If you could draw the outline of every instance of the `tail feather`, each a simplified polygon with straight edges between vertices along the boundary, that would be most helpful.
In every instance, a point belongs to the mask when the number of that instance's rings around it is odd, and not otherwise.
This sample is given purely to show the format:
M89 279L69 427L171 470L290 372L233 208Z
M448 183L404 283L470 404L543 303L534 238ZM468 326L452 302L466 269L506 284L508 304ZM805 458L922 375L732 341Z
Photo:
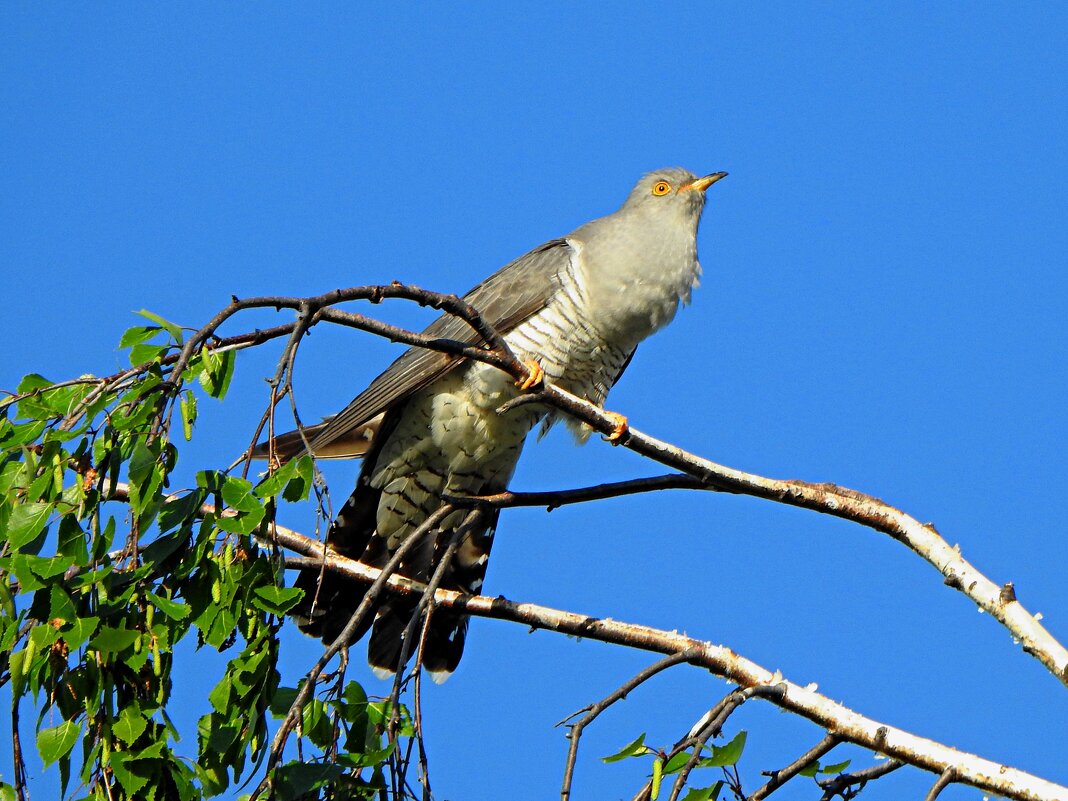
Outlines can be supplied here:
M327 542L336 552L374 567L383 568L392 555L385 539L376 533L377 518L383 492L370 483L381 449L399 418L402 409L396 408L385 418L365 461L354 492L345 503L329 529ZM301 631L331 644L341 635L366 594L368 586L330 571L307 567L301 571L294 585L305 592L293 615ZM418 604L418 598L383 594L344 644L349 645L361 639L370 629L368 660L377 675L391 674L400 668L405 635ZM487 513L473 529L466 531L442 577L440 587L466 593L479 593L484 578L498 513ZM446 609L434 609L426 634L422 662L435 681L441 682L458 666L464 647L469 617ZM439 530L427 531L399 565L398 574L423 583L429 581L465 514L455 514L446 519ZM407 649L409 660L416 654L426 618L422 616L413 629L413 644ZM488 486L474 491L496 492L500 487ZM413 528L423 521L410 520Z

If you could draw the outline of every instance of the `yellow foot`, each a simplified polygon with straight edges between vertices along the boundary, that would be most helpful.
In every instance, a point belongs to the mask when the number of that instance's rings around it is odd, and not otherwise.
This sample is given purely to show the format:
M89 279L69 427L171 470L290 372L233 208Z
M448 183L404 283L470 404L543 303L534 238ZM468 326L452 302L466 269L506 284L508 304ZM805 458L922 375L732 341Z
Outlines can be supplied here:
M516 385L522 392L538 386L543 383L545 375L544 370L536 360L532 359L524 360L523 364L527 367L528 373L527 377L521 381L516 381Z
M620 445L629 432L629 424L627 418L620 414L614 412L606 411L605 414L612 419L615 425L611 433L605 436L605 439L613 445Z

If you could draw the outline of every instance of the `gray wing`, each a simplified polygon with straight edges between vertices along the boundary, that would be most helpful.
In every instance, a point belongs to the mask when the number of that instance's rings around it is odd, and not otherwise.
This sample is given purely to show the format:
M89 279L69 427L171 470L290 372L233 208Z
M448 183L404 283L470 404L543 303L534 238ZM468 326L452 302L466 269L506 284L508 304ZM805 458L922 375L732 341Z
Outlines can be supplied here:
M559 277L569 266L573 250L566 240L558 239L547 243L508 264L479 284L463 297L499 332L505 334L545 307L559 287ZM403 354L338 414L316 428L313 438L309 437L313 452L325 451L337 440L347 438L396 404L463 363L464 359L423 348L412 347ZM434 321L423 333L434 338L449 339L469 345L483 344L483 340L468 324L456 317L445 314Z

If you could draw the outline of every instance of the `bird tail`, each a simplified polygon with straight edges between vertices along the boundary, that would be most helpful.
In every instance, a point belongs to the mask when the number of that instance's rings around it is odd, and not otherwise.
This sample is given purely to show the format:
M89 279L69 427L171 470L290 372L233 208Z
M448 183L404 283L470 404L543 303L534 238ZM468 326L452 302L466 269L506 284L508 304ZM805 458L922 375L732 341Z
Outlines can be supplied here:
M417 596L392 596L382 603L374 620L368 644L368 661L376 675L386 678L402 666L402 654L406 649L408 660L422 648L421 665L436 683L443 683L455 670L463 654L469 619L467 615L444 608L432 608L428 625L426 612L416 617L419 600ZM482 586L492 545L497 515L496 510L461 532L457 546L444 570L440 583L441 588L467 594L478 594ZM427 536L427 548L420 544L399 572L426 584L438 567L463 515L457 514L447 521L438 534ZM405 647L410 632L413 640Z
M368 661L376 675L385 677L404 667L400 657L407 650L405 665L419 650L425 627L422 645L422 665L439 684L456 669L463 652L469 616L442 608L433 609L428 627L425 612L414 622L420 597L382 593L344 644L351 645L371 630L368 646ZM304 596L292 614L301 630L330 644L339 638L366 595L367 585L327 570L302 568L294 586L304 590ZM374 531L374 520L380 492L361 479L331 527L327 541L336 552L377 568L384 567L391 555L387 542ZM498 513L484 513L477 523L461 533L459 542L441 578L440 588L476 595L482 587ZM428 583L466 514L459 511L449 516L438 529L426 532L402 562L396 573L422 583ZM411 631L411 643L405 647Z

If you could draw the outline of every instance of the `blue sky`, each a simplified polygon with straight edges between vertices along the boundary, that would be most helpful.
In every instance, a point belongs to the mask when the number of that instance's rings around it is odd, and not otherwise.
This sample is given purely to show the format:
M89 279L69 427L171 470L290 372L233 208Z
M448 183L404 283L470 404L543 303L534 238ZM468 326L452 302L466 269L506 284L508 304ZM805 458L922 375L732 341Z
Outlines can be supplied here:
M642 348L608 403L637 427L725 464L773 476L835 482L876 494L936 526L994 581L1015 581L1020 600L1068 639L1068 547L1063 512L1068 430L1066 173L1068 16L1058 4L572 4L364 7L326 4L141 7L3 6L0 20L0 248L8 341L0 351L0 388L35 370L58 379L119 368L118 338L144 307L186 325L199 325L235 295L302 294L396 279L461 292L514 256L618 207L641 172L672 164L731 176L711 189L698 244L706 275L690 309ZM673 629L721 643L884 722L1068 783L1064 751L1065 689L927 565L888 538L852 524L745 498L675 492L545 512L521 509L503 514L485 592ZM438 799L543 798L556 792L567 743L553 722L608 692L652 658L491 621L475 621L461 670L425 699L433 783ZM588 730L576 779L578 797L630 797L643 769L598 761L641 732L666 745L728 689L706 673L676 667ZM300 351L298 396L305 420L336 411L400 351L354 332L317 330ZM203 404L197 438L181 459L186 472L228 463L252 435L275 353L243 357L226 404ZM578 449L562 429L528 448L513 485L520 489L561 488L660 472L656 466L595 440ZM820 739L813 726L753 703L731 721L750 730L746 789ZM870 800L922 795L932 778L902 770L864 791ZM313 662L312 642L287 631L286 669L294 676ZM328 472L336 496L346 495L357 466L336 463ZM379 309L391 321L418 326L427 316L399 304ZM189 688L188 751L195 752L196 685ZM290 526L311 530L311 508L286 510ZM240 319L230 331L283 321L267 314ZM34 769L33 791L50 798L56 784ZM942 798L978 798L977 792L951 787ZM10 754L0 748L0 774L10 777ZM791 787L782 798L818 797Z

